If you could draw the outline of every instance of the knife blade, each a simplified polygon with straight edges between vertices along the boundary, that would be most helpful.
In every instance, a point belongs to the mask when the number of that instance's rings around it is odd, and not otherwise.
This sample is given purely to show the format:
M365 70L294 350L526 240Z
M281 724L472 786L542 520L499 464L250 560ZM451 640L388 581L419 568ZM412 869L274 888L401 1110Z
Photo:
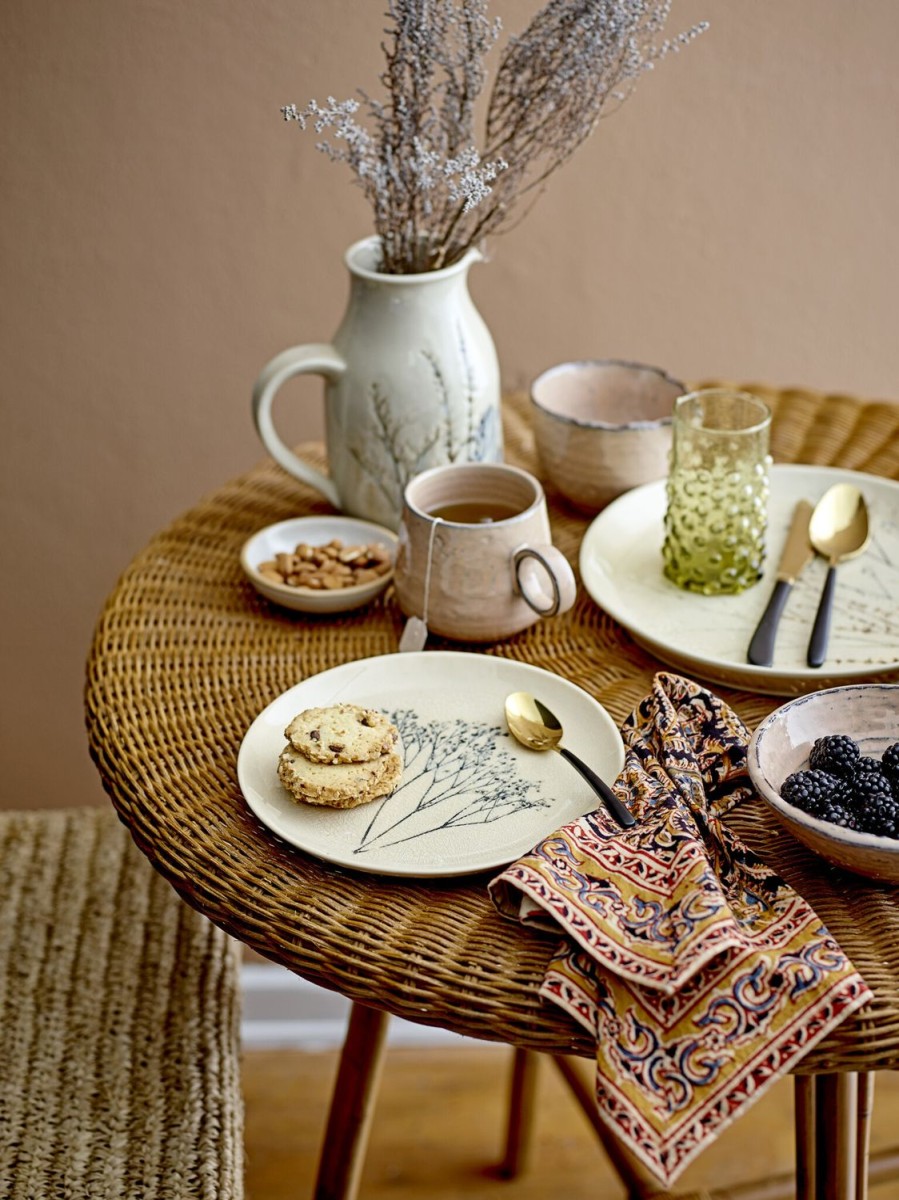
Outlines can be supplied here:
M773 662L775 641L777 628L791 588L802 571L815 555L809 539L809 524L813 509L813 505L804 499L796 503L787 538L778 565L775 587L750 643L747 656L750 663L761 666L771 666Z

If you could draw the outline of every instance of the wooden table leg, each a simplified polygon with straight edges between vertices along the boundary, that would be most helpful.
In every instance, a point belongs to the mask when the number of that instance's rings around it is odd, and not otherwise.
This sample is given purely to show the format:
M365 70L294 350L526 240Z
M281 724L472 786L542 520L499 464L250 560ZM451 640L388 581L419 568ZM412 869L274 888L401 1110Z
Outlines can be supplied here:
M314 1200L356 1200L384 1060L389 1016L385 1013L354 1002L352 1007L333 1092L320 1157Z
M627 1200L645 1200L649 1197L664 1195L661 1182L644 1167L615 1136L599 1117L592 1072L584 1076L581 1063L565 1056L553 1055L552 1059L576 1100L593 1127L604 1150L627 1192Z
M496 1169L499 1176L505 1179L515 1178L525 1166L530 1145L539 1061L537 1053L516 1047L513 1057L505 1151L502 1161Z
M857 1200L868 1200L868 1167L870 1151L870 1143L871 1121L873 1113L875 1076L873 1072L859 1073L858 1080L857 1147L857 1171L856 1186Z
M816 1200L816 1158L817 1152L816 1129L816 1077L797 1075L794 1080L795 1167L796 1171L796 1200Z
M857 1171L858 1099L858 1076L854 1073L820 1074L816 1080L816 1140L817 1144L816 1171L818 1200L856 1200Z

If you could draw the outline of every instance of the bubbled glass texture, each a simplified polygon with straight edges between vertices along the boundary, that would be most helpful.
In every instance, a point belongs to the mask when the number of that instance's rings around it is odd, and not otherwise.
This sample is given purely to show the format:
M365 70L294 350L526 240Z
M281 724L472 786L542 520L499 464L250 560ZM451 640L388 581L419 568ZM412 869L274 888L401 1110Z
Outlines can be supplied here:
M745 471L705 470L679 473L669 479L667 512L663 553L666 576L683 588L708 594L740 592L757 582L761 576L764 558L768 492L767 469L757 464Z
M768 432L770 419L760 401L754 409L751 398L716 393L676 415L671 467L668 478L664 544L662 550L665 576L684 589L705 594L734 594L744 590L760 580L765 554L769 484ZM742 420L748 428L738 428Z

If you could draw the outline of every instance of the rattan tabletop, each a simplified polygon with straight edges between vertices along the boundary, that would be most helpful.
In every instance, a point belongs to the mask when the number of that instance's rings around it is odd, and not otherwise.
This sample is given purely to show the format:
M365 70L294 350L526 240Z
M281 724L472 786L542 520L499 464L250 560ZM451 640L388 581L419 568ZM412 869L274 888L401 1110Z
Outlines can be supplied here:
M403 620L390 588L368 608L334 618L308 618L272 607L252 589L239 568L239 548L257 528L288 517L330 511L326 503L267 460L208 496L152 539L119 580L99 619L87 663L86 714L91 752L113 803L143 852L189 903L255 951L318 984L376 1009L471 1036L552 1052L594 1056L590 1039L570 1017L538 998L538 988L557 941L500 917L487 894L487 875L451 880L392 879L331 866L283 843L252 816L237 785L236 756L245 732L260 710L301 679L351 660L396 651ZM872 988L875 1000L807 1055L803 1071L873 1070L899 1067L899 891L832 870L781 832L759 803L741 806L737 831L814 906ZM581 587L575 608L500 644L478 647L432 641L433 649L469 649L548 667L590 692L620 723L648 690L659 664L597 607ZM836 465L899 479L899 405L746 385L769 401L773 410L772 453L775 461ZM511 395L504 401L507 459L536 471L525 398ZM555 541L574 565L587 521L549 493ZM716 688L751 727L782 702L775 697Z

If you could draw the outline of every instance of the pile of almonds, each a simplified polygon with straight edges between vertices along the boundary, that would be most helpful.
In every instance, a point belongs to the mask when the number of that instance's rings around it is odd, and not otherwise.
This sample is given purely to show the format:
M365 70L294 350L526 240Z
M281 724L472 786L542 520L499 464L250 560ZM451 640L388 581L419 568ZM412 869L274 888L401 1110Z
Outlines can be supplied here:
M338 539L333 539L324 545L314 546L301 541L292 553L286 552L278 553L275 559L261 563L258 568L260 574L273 583L314 590L335 590L372 582L390 571L392 564L390 548L380 543L346 546Z

